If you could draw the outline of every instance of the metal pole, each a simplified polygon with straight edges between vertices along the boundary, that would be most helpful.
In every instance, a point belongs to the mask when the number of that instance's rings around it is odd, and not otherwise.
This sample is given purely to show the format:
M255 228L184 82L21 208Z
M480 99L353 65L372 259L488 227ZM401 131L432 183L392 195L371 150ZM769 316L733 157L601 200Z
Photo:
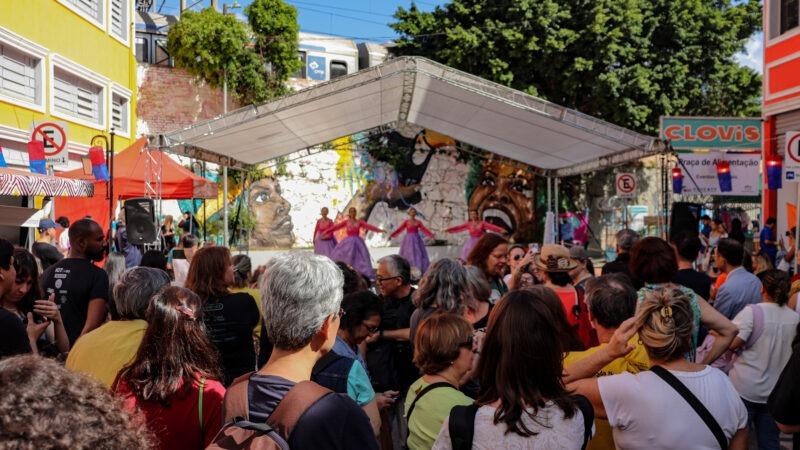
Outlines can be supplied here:
M107 160L109 168L109 179L108 183L109 189L109 230L111 229L111 225L114 220L114 193L113 189L114 179L114 142L115 132L112 127L110 134L110 145L107 146L108 154ZM113 244L112 233L109 232L108 240L109 239L108 247L110 252Z
M549 176L546 178L547 182L547 204L546 211L550 213L552 205L551 194L551 179Z
M795 241L794 245L795 249L794 264L794 273L797 274L798 272L798 257L797 253L798 243L798 237L800 237L800 182L796 183L797 187L796 213L796 220Z
M203 241L205 242L207 239L207 215L206 200L207 199L203 198ZM205 179L206 167L206 163L207 162L203 161L202 166L202 175Z
M229 233L228 226L228 170L228 166L223 166L223 241L223 245L228 246L228 237ZM227 89L227 71L224 71L223 94L223 112L225 115L228 111Z
M561 240L560 231L559 206L559 178L557 177L553 180L554 184L554 212L555 218L554 222L555 242L559 244Z

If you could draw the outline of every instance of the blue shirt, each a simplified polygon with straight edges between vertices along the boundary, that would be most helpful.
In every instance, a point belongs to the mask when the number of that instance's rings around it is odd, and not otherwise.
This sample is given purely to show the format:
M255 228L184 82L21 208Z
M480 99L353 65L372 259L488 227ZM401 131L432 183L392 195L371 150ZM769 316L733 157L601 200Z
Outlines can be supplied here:
M761 283L757 276L752 274L740 266L728 273L728 277L719 289L714 304L714 308L729 319L732 319L747 305L761 302Z
M766 244L765 241L775 241L776 239L773 230L770 228L765 226L761 231L760 236L760 246L762 250L767 254L774 260L777 253L777 247L774 243L772 244Z
M348 375L347 386L347 392L349 397L356 401L360 407L374 400L376 395L369 378L366 368L366 364L361 355L357 350L349 346L344 340L337 336L331 351L341 356L347 357L355 360Z

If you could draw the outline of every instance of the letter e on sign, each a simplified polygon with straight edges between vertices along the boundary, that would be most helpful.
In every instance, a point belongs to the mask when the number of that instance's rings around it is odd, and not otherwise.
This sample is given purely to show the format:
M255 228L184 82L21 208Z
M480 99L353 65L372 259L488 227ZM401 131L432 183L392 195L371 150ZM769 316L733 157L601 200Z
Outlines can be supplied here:
M616 188L617 196L621 198L631 198L635 197L636 193L636 180L635 176L631 173L622 173L617 175L615 184Z
M800 132L796 131L791 131L786 133L786 142L785 153L784 170L797 172L800 171Z

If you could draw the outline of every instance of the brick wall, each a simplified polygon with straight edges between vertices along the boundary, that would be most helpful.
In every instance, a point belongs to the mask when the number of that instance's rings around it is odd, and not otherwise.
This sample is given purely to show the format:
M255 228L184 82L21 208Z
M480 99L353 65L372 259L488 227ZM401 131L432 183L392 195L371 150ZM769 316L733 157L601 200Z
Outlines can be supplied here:
M212 118L223 113L223 94L221 89L215 89L196 79L181 69L140 64L138 68L137 79L139 86L137 108L139 134L155 135L183 128L200 121ZM229 96L227 110L231 111L239 107Z

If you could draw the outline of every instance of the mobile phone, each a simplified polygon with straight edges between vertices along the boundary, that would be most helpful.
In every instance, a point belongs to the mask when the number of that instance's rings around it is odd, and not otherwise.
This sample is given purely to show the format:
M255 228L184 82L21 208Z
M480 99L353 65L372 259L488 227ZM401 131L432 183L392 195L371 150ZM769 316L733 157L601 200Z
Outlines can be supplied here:
M529 243L529 248L532 253L537 254L539 253L539 244L537 243L531 243L530 245Z

